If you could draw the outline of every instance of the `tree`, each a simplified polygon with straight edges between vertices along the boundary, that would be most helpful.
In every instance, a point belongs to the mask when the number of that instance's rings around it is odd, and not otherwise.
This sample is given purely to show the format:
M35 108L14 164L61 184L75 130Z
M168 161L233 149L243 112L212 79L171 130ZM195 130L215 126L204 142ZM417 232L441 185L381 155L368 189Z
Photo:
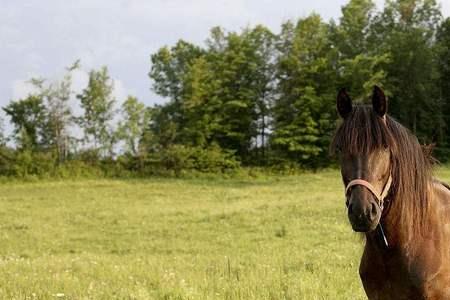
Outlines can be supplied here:
M377 46L377 51L389 53L390 61L386 66L388 88L391 93L390 102L390 112L417 135L422 142L431 142L430 138L434 135L433 131L441 126L442 120L437 119L439 107L437 101L437 89L435 84L437 75L434 66L434 58L433 45L438 25L441 17L438 5L435 0L399 0L395 1L387 1L383 12L375 18L373 28L373 44Z
M331 39L337 50L336 57L336 71L338 75L338 80L337 85L341 87L346 87L351 93L354 99L361 101L367 99L371 94L374 85L385 86L387 74L385 70L386 65L391 60L388 52L379 51L373 44L370 38L372 31L372 26L375 15L375 6L372 0L351 0L348 4L342 7L342 14L339 24L330 23ZM389 90L385 90L389 95Z
M150 115L148 124L143 133L142 139L146 144L142 146L149 152L156 152L167 149L176 143L176 139L178 135L178 127L176 123L172 120L172 112L174 105L173 103L169 103L165 105L156 105L148 110Z
M273 34L270 30L260 25L249 31L247 38L253 51L249 53L249 58L252 64L252 88L255 92L255 115L254 119L256 131L256 135L254 138L254 142L256 149L260 149L259 153L258 162L263 164L267 163L267 153L269 135L271 128L271 111L276 94L276 79L274 70L276 67L276 62L278 58L279 52L277 48L277 36Z
M182 109L183 95L185 94L186 84L184 78L189 68L192 64L194 60L203 55L203 50L199 47L185 41L179 40L174 47L170 48L166 47L159 49L156 53L151 56L151 69L148 75L153 80L152 89L159 95L169 98L171 109L170 108L171 117L179 129L184 128L184 123L185 121Z
M47 114L46 139L48 145L55 153L58 162L61 163L68 157L69 149L72 138L69 131L70 127L73 123L74 118L72 113L72 109L70 105L70 100L73 93L72 88L72 74L71 72L79 67L79 60L72 65L73 66L66 68L67 72L64 76L62 80L53 82L46 87L38 82L35 82L35 86L40 89L40 93L43 95Z
M14 128L13 135L19 149L33 151L41 150L45 147L44 139L45 141L44 134L47 126L45 108L42 96L38 95L29 95L28 97L14 101L12 101L5 107L3 109L13 124Z
M213 72L213 65L206 57L200 57L195 60L189 68L184 78L186 85L183 97L184 99L182 109L186 121L185 125L181 130L182 142L188 145L205 147L217 141L217 133L220 129L222 120L220 110L222 103L218 97L217 92L220 88L220 82Z
M258 147L262 148L261 159L264 160L264 150L269 129L269 106L273 96L274 86L273 68L276 54L275 42L276 38L268 29L262 26L258 26L252 29L247 28L241 34L233 33L226 34L219 28L213 28L210 38L207 42L208 48L204 56L197 58L187 70L184 80L186 88L183 95L183 113L185 117L186 124L181 133L188 144L200 146L207 146L218 143L222 148L234 151L243 159L249 161L251 152Z
M149 115L148 111L143 103L139 102L137 98L132 96L128 96L128 97L122 105L121 107L122 121L119 122L117 131L119 139L124 141L127 148L126 151L131 152L134 156L138 156L139 141L143 134L144 128L148 124L149 120Z
M439 105L440 108L438 114L442 120L442 124L438 139L438 144L439 148L448 147L450 146L450 18L443 21L439 28L437 33L435 50L437 58L437 70L439 75L438 82L439 89L438 93ZM446 155L442 157L447 160L448 153L445 153Z
M28 82L34 87L34 92L25 99L11 102L4 110L10 117L15 126L14 134L16 143L21 149L33 151L37 150L50 152L52 158L56 158L56 161L60 163L64 161L68 154L70 137L69 128L72 124L73 118L69 101L72 94L71 86L72 82L71 73L74 69L78 68L79 62L77 61L73 66L69 67L62 80L57 80L50 82L42 78L33 78Z
M172 101L177 102L181 100L185 86L183 80L185 73L194 60L202 55L203 51L199 47L182 40L179 40L173 48L169 49L168 47L164 47L158 50L159 51L151 56L151 69L148 75L153 81L152 89L158 94L164 97L169 97Z
M114 140L112 126L111 122L115 114L114 107L115 100L112 94L113 90L113 82L110 78L106 67L103 67L99 70L90 70L88 86L76 97L80 100L81 107L84 111L83 117L78 118L78 123L84 131L85 136L84 138L86 143L92 143L93 149L101 155L111 154L113 150Z
M324 24L318 15L314 14L306 18L299 20L295 26L290 22L284 24L279 44L281 54L277 64L278 96L275 102L273 113L274 122L271 144L275 149L277 158L296 162L304 166L314 167L318 165L321 157L326 156L326 150L333 123L333 102L335 91L335 76L332 65L333 52L330 40L328 26Z
M193 146L207 146L218 143L223 149L234 151L243 159L250 159L250 153L257 144L258 136L262 139L264 145L268 129L268 104L273 83L273 73L270 67L274 65L274 35L264 27L259 26L254 29L246 29L240 34L234 32L226 33L217 27L212 29L210 37L207 41L207 49L202 49L180 40L171 50L165 47L152 56L152 68L149 76L153 79L153 89L161 95L170 97L170 102L157 110L158 118L153 119L155 127L159 132L174 133L173 142ZM166 122L156 126L157 120Z
M368 50L370 46L367 39L370 32L370 27L373 17L375 6L372 0L350 0L346 5L341 8L342 13L338 27L333 23L331 24L333 43L338 47L341 59L349 59L361 54Z
M258 129L259 123L263 118L263 114L267 113L267 102L269 98L269 86L273 77L269 78L268 66L273 63L272 54L274 36L265 28L259 26L253 30L247 28L240 34L233 32L227 34L219 28L212 28L210 37L207 42L207 50L206 59L208 60L213 81L209 86L213 88L209 96L216 109L215 121L214 139L222 148L234 151L245 162L250 163L252 148L257 147ZM264 137L267 127L264 123ZM263 120L267 120L266 115Z

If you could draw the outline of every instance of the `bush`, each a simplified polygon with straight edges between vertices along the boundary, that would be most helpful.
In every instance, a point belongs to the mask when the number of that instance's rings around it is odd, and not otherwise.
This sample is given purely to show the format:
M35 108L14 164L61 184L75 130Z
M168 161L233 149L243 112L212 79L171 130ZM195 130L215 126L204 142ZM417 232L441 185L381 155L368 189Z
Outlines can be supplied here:
M236 159L232 151L223 150L217 146L212 146L206 149L200 148L196 148L194 159L194 163L195 169L202 172L215 173L224 173L238 169L240 166L240 162L236 160Z
M17 177L24 178L31 176L37 176L39 177L48 176L54 172L55 168L55 161L51 153L25 151L17 151L13 163L13 171L11 175L13 175Z
M4 146L0 146L0 175L3 176L11 176L15 175L15 168L14 170L15 164L15 154L14 149Z
M181 145L173 145L159 152L150 154L147 158L145 164L146 173L161 174L169 175L172 173L177 176L190 171L198 171L204 173L225 173L233 171L240 167L240 163L235 158L232 152L223 150L216 146L212 146L208 148L192 147Z
M54 173L54 176L58 178L96 178L103 177L104 175L103 171L98 167L79 160L67 160L57 168Z
M193 175L203 173L235 174L240 167L240 163L231 151L226 151L217 146L211 146L207 148L172 145L166 149L136 157L129 153L123 154L115 158L102 158L94 151L87 150L70 157L60 164L51 152L42 152L22 151L6 148L0 148L0 176L23 178L75 178L126 177L145 176L152 175L175 176L185 175L189 173Z

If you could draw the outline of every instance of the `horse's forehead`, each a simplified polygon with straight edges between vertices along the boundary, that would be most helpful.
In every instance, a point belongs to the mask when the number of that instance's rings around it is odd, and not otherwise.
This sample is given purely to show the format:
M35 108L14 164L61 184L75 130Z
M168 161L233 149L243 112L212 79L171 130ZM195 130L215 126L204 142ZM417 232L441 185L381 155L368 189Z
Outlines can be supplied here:
M352 173L358 170L365 173L372 173L376 174L383 173L389 168L390 162L390 152L385 149L380 149L367 153L361 153L349 154L348 156L344 156L341 162L342 171L347 174Z
M355 151L351 152L349 151L344 153L343 156L349 158L349 159L366 160L377 160L379 159L384 160L389 158L391 154L391 150L387 147L378 147L374 149L362 149L359 151Z

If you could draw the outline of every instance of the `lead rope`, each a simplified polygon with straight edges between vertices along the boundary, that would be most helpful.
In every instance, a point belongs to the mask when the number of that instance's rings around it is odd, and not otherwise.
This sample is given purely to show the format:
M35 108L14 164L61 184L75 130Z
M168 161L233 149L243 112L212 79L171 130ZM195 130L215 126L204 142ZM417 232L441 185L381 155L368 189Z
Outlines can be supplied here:
M369 182L365 180L361 179L355 179L349 182L350 183L346 186L345 193L346 197L348 193L350 189L350 188L356 185L361 185L367 188L376 198L381 211L381 215L383 213L384 205L384 200L387 195L388 195L390 188L392 184L392 178L391 173L390 173L387 181L380 195L377 194L376 190L373 185ZM380 234L386 248L390 247L389 246L387 239L382 226L381 223L381 218L380 221L377 227L379 234Z

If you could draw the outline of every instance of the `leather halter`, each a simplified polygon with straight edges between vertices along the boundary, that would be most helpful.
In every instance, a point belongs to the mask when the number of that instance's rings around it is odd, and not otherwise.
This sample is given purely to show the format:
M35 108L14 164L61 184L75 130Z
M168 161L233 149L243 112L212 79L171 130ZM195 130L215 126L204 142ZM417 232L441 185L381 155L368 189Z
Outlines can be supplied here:
M392 183L392 179L391 172L387 181L381 193L382 194L378 194L374 186L369 182L365 180L361 179L355 179L349 182L345 190L345 195L347 196L349 191L351 187L358 185L360 185L366 187L375 197L378 201L378 204L381 210L382 211L383 211L384 205L384 199L388 194Z

